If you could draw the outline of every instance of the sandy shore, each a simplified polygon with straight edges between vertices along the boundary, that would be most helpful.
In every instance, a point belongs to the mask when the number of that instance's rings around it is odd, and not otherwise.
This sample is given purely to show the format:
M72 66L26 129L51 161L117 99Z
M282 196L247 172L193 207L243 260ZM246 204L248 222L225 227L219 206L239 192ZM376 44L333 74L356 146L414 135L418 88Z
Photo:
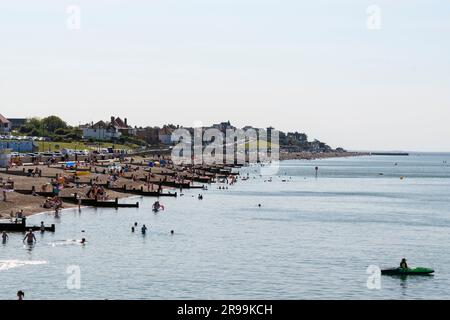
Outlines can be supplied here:
M9 218L11 212L16 213L23 209L24 215L27 216L37 213L55 211L52 209L47 209L42 206L47 198L40 196L25 195L17 192L7 192L7 201L3 201L3 195L0 195L0 219ZM43 177L32 177L20 176L9 174L4 171L0 171L0 177L5 181L9 178L14 181L14 190L31 190L34 185L36 191L40 191L41 186L51 183L52 178L49 176L56 176L57 173L64 174L64 170L53 168L48 168L47 166L39 165L26 168L39 168L42 172ZM83 186L81 187L73 187L61 190L61 196L67 196L75 193L82 194L86 194L90 186ZM107 192L109 199L122 198L130 195L108 190ZM74 204L64 202L62 208L72 208L77 206ZM91 174L90 177L95 179L98 176L106 181L105 175L99 174ZM19 167L14 171L20 171L23 167ZM47 191L51 191L51 186L47 186Z

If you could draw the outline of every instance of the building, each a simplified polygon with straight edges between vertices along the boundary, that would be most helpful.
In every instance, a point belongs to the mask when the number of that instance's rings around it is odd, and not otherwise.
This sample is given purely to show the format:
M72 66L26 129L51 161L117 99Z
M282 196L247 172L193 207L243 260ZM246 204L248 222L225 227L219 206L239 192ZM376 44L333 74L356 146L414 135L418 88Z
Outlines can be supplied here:
M89 125L81 126L83 133L83 139L108 140L112 140L120 138L122 134L115 126L110 123L105 123L104 121L100 121L96 123Z
M121 118L111 116L110 122L99 121L94 124L88 124L80 127L83 132L83 139L108 140L114 140L119 138L123 136L127 136L136 135L136 129L128 125L126 117L123 121Z
M140 128L136 129L136 135L139 139L143 140L147 143L152 145L156 145L160 142L159 138L159 134L160 128L158 127L148 127L144 128Z
M27 121L27 119L25 118L8 118L11 124L11 130L16 130L25 125Z
M218 124L213 124L212 127L213 128L220 130L220 131L225 133L227 129L236 129L235 127L231 125L230 121L226 121L228 122L222 122Z
M160 143L162 144L169 145L173 143L171 138L174 131L174 128L173 128L169 126L163 126L163 128L159 130L158 134L159 140Z
M125 119L123 120L119 117L116 118L112 116L111 117L110 125L111 123L121 134L125 136L136 135L136 131L133 127L129 126L127 122L127 118L123 118Z
M10 134L11 130L11 122L2 115L0 113L0 134Z

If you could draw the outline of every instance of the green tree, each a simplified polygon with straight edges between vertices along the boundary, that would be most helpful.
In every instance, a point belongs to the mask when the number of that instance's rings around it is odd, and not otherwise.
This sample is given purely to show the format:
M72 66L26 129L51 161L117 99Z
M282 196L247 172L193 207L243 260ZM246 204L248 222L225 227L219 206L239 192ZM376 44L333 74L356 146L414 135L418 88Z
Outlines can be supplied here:
M60 118L56 116L53 115L42 119L42 124L46 131L50 133L54 133L58 129L67 129L68 127L67 123Z

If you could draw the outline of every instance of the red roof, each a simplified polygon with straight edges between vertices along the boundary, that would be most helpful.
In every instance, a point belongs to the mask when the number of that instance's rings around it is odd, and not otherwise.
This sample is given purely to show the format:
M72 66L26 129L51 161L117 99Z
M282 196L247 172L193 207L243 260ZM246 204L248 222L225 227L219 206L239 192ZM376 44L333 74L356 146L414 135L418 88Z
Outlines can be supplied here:
M4 116L0 114L0 123L7 124L5 123L10 123L10 121L4 117Z

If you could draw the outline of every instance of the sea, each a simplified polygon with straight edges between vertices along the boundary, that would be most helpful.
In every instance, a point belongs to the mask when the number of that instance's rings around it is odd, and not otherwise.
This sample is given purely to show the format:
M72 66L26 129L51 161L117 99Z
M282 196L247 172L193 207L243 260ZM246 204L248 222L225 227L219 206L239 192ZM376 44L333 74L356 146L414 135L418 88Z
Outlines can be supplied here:
M25 291L25 299L316 299L450 299L450 154L432 154L418 153L407 156L368 156L313 160L290 160L280 162L276 170L267 170L259 164L241 168L238 183L231 185L224 183L207 185L208 190L194 189L186 190L176 198L159 198L165 209L155 214L151 209L155 197L132 197L119 200L125 203L140 203L140 208L86 208L65 210L57 217L52 213L36 214L27 220L27 225L56 224L56 232L36 232L37 243L32 246L23 244L23 233L10 233L7 241L0 245L0 299L16 299L17 290ZM398 266L402 258L406 258L410 267L428 267L436 270L433 276L380 276L379 270ZM148 229L145 235L140 232L144 223ZM83 238L87 239L84 245L78 242ZM137 222L135 233L130 229Z

